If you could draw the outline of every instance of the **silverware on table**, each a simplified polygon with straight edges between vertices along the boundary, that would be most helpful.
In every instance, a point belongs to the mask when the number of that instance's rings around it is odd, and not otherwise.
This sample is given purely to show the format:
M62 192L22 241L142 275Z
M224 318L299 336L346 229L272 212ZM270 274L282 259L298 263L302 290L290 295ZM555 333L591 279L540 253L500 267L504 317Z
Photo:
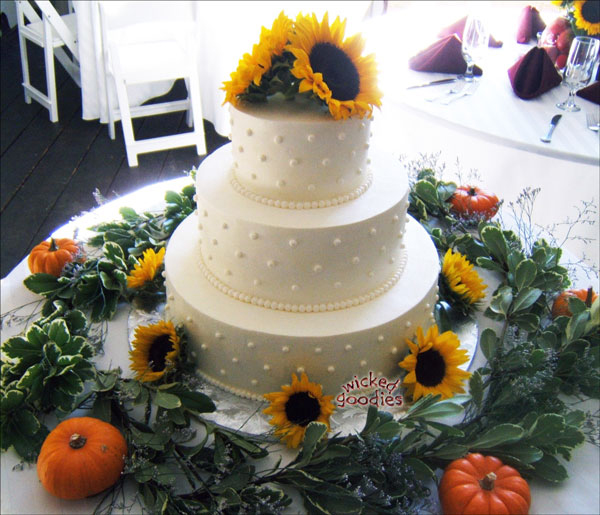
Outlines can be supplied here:
M600 131L600 123L599 116L598 112L587 112L586 115L586 120L588 129L589 129L596 132Z
M550 143L554 130L562 117L561 113L553 116L550 123L547 133L545 136L540 138L542 142L546 143Z
M413 89L432 86L437 85L455 82L455 81L459 80L460 77L453 77L449 78L441 79L415 85L409 86L405 89Z
M451 89L447 90L439 95L429 98L424 99L429 102L437 102L437 101L461 92L465 88L464 84L461 80L458 84L454 85Z
M461 98L471 95L475 93L479 86L478 82L473 81L472 83L468 85L455 95L451 96L447 98L440 103L443 105L447 105Z

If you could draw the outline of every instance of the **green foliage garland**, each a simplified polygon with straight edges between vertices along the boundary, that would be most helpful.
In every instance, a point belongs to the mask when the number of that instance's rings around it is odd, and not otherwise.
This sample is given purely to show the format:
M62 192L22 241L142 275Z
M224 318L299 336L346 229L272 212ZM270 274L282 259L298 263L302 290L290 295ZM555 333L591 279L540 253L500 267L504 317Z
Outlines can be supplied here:
M121 210L123 221L97 225L93 245L102 246L102 255L68 267L60 278L35 273L24 281L28 289L47 297L41 316L25 334L3 342L0 414L2 451L12 447L23 459L33 462L48 431L44 419L50 411L61 419L80 407L120 428L127 440L130 453L122 481L102 498L99 511L112 512L124 481L133 481L146 510L163 513L278 513L291 504L287 489L296 489L309 513L412 513L428 506L435 470L472 451L494 454L527 476L559 483L567 477L560 459L570 460L573 449L583 443L586 414L567 405L565 394L599 398L600 302L588 307L578 299L570 300L571 317L549 318L549 306L554 295L569 285L566 270L559 265L561 251L540 240L528 252L515 234L494 223L457 219L448 208L454 185L437 180L432 170L422 170L410 193L410 210L426 226L440 254L453 247L483 268L493 271L501 280L484 315L500 324L499 332L485 328L478 343L488 362L474 372L470 380L470 396L458 396L444 401L430 395L419 400L399 419L370 407L362 430L354 435L325 437L326 426L311 422L300 452L289 464L273 463L270 443L217 427L201 415L219 408L198 389L199 383L185 352L185 333L178 328L183 343L182 365L155 384L122 377L121 370L97 370L93 362L94 350L88 340L90 326L84 313L89 312L91 322L111 319L120 301L134 298L126 286L126 276L146 248L161 248L178 224L195 209L192 185L179 194L167 192L167 207L163 213L141 215L128 208ZM443 416L461 416L462 421L452 426L438 422ZM436 311L439 317L450 304L443 298Z

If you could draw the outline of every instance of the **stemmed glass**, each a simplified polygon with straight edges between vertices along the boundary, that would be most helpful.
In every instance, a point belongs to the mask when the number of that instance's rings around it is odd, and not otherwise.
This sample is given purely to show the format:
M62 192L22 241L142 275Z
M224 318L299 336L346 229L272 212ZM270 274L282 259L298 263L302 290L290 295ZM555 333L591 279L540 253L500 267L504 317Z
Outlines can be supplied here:
M576 90L586 85L591 79L600 46L600 40L594 38L582 36L578 36L573 41L569 53L564 74L564 81L569 88L569 95L566 101L557 104L557 107L565 111L574 112L580 111L580 107L576 105L574 99Z
M478 16L470 15L467 19L463 33L462 46L462 54L467 64L467 68L464 77L465 81L470 82L474 80L473 69L476 63L480 62L487 49L489 41L489 32L487 31L482 19Z

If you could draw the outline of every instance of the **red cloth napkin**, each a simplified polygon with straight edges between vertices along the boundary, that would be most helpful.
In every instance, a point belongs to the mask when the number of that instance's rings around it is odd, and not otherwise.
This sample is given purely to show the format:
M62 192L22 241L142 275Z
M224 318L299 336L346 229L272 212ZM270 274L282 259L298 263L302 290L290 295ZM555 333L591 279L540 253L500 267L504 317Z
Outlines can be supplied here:
M466 16L444 28L436 35L440 38L444 38L455 33L459 39L462 40L464 29L466 24L467 16ZM488 46L491 47L498 48L502 46L503 42L495 39L491 34Z
M580 97L600 105L600 82L596 82L584 88L577 91L576 95Z
M561 83L561 77L545 50L538 47L534 47L526 54L519 59L508 71L509 78L514 92L519 98L526 99L530 99L538 96L553 88Z
M436 42L409 59L409 68L418 71L439 72L443 73L460 74L466 71L467 66L461 52L461 42L454 33ZM481 75L482 71L479 67L475 66L474 71L474 75Z
M519 17L516 39L519 44L528 43L533 37L535 40L537 33L545 29L546 25L542 19L538 10L534 7L530 6L526 6L522 10Z

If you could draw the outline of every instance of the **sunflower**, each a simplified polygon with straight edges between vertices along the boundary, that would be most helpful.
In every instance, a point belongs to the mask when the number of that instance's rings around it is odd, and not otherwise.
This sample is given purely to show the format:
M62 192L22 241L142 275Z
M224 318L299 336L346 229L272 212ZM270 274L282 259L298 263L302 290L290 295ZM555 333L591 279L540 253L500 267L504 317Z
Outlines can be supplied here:
M252 54L245 53L239 62L237 70L230 75L231 80L224 82L222 88L226 93L224 104L229 102L233 105L237 105L240 95L246 93L251 84L259 86L264 75L270 70L273 58L282 55L289 40L289 36L292 26L292 22L282 11L275 20L270 30L262 27L259 42L253 46Z
M134 265L134 269L127 277L127 286L130 288L137 289L143 287L148 282L153 281L159 268L163 263L166 248L162 247L157 254L152 248L145 250L143 256L138 263Z
M156 324L145 326L138 326L135 331L135 336L132 343L133 349L130 353L131 370L136 372L136 380L144 382L150 382L158 380L167 372L173 368L180 352L180 340L172 322L161 321Z
M307 375L303 372L299 381L296 374L292 374L292 385L282 385L282 391L265 394L264 397L270 402L270 406L262 412L268 415L273 415L269 423L277 427L275 433L290 447L296 448L302 441L307 427L310 422L316 421L326 424L329 431L329 418L335 408L332 402L333 396L323 396L321 384L309 382Z
M326 12L320 24L314 13L311 17L298 15L295 26L295 31L290 36L290 43L287 48L295 57L292 73L296 78L301 79L299 86L299 93L311 91L319 98L326 103L334 119L345 119L356 114L361 118L372 115L372 105L380 106L382 93L378 90L376 82L377 71L374 55L361 56L365 42L359 34L344 40L345 20L341 22L338 16L331 26Z
M473 265L460 253L453 253L452 249L448 249L444 257L442 267L442 275L447 285L451 291L458 295L460 299L471 305L485 297L484 290L488 287L483 282L477 271L473 270Z
M441 394L443 398L450 398L456 393L464 393L463 381L470 377L470 373L459 369L459 365L466 363L469 359L466 350L459 349L460 343L456 334L451 331L446 331L440 335L437 325L432 325L424 337L422 327L417 327L417 344L406 338L406 340L411 352L398 365L408 371L403 383L412 395L414 401L428 394Z
M587 34L592 36L600 34L600 2L597 0L576 0L573 5L574 8L573 15L575 19L575 26L586 31Z

